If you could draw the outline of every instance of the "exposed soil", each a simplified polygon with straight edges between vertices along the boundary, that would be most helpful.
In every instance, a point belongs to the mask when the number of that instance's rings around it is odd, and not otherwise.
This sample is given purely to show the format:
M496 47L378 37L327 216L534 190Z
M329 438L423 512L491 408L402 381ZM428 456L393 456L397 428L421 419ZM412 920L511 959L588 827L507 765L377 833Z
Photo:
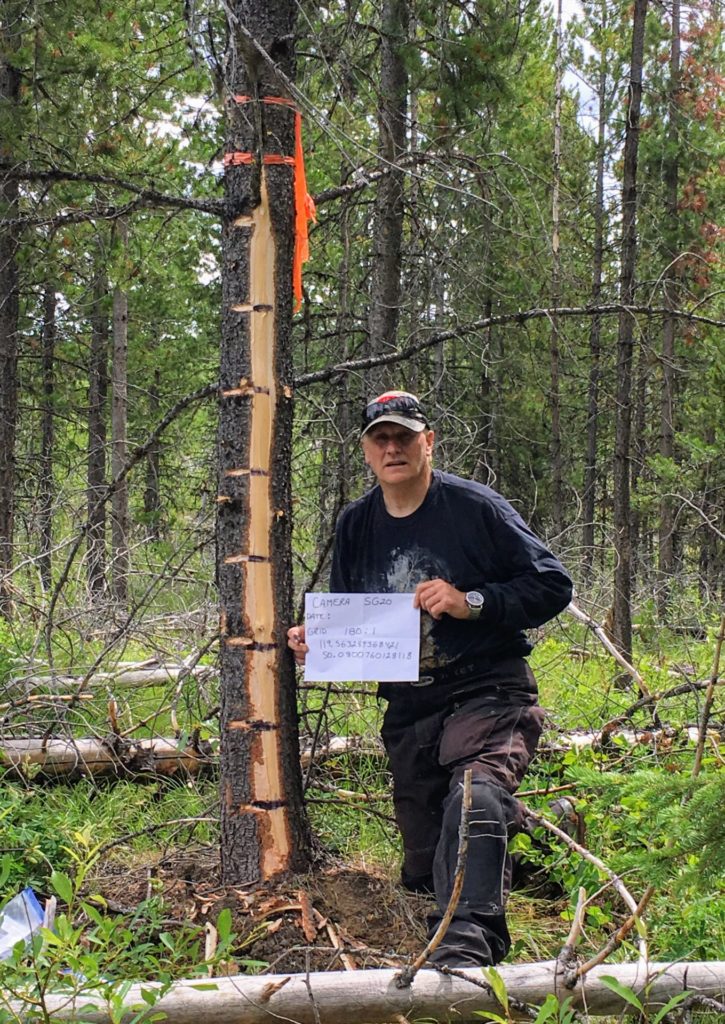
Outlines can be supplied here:
M225 906L231 910L234 930L238 938L229 972L244 971L247 961L262 961L268 971L303 972L400 965L419 953L425 945L425 919L432 902L427 898L407 893L389 879L365 867L329 866L279 884L253 888L222 887L219 881L219 866L216 854L207 850L188 850L181 854L166 856L163 861L129 865L110 859L98 869L92 888L106 898L111 911L130 913L143 901L156 894L163 902L163 913L172 927L175 922L213 923Z

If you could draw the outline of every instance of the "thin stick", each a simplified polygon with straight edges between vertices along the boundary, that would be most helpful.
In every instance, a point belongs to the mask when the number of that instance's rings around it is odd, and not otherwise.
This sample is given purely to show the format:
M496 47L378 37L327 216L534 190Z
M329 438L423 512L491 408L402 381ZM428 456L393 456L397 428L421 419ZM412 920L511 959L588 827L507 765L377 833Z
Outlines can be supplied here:
M647 698L651 698L651 693L644 679L634 666L628 662L606 635L603 627L594 620L573 602L565 609L579 621L585 624L598 638L605 648L636 682L642 695Z
M447 907L442 919L435 933L424 949L412 964L406 967L394 979L398 988L405 988L410 986L416 974L438 947L446 932L457 908L463 886L468 848L470 814L472 799L472 769L466 769L464 773L463 786L463 797L459 830L458 852L453 886Z
M719 667L722 648L725 637L725 613L721 621L719 634L717 638L712 672L708 685L700 724L695 756L695 760L692 771L692 778L695 779L699 774L701 769L709 719L714 699L714 692L719 676Z
M627 919L602 948L592 958L569 973L565 980L565 985L569 988L573 988L577 981L589 972L593 968L604 961L610 953L619 948L627 935L635 925L645 910L655 890L653 886L649 886L642 897L635 912L631 915Z
M344 951L344 944L338 934L333 924L328 919L325 924L325 928L332 945L339 953L341 961L347 971L354 971L357 969L353 960Z
M585 847L578 843L565 832L541 814L527 808L527 815L555 835L584 859L596 866L610 881L632 913L636 916L638 906L637 902L625 886L620 877L614 872L601 860ZM648 959L646 941L643 936L639 936L638 942L640 954L640 960L645 963Z
M587 903L587 895L585 887L580 887L576 906L570 931L557 959L565 971L569 971L575 958L574 951L582 932L583 922L585 910Z

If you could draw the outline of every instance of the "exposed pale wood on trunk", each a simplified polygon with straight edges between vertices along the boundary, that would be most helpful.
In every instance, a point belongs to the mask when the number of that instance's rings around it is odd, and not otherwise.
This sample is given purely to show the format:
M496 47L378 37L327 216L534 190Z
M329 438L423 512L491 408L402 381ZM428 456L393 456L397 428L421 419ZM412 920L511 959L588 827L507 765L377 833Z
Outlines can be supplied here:
M480 1024L481 1012L501 1013L501 1007L490 993L464 979L425 969L418 974L412 987L400 989L396 984L397 970L386 969L303 974L223 977L210 982L199 979L179 981L154 1005L154 1012L164 1012L167 1024L196 1024L205 1019L219 1024L267 1024L274 1019L310 1024L387 1024L399 1014L411 1021L423 1017L441 1021L455 1020L460 1024ZM644 1006L655 1011L674 995L684 990L720 1000L725 996L725 962L651 963L647 972L638 964L608 964L593 968L574 989L565 989L557 960L539 963L502 966L498 969L510 998L539 1006L550 992L563 999L571 995L573 1008L585 1008L589 1016L613 1015L629 1008L625 1001L602 983L602 976L613 976L622 985L633 989ZM86 993L72 1000L66 995L45 995L45 1006L54 1021L82 1019L90 1024L109 1024L112 1018L101 997ZM153 990L153 982L131 986L123 1001L129 1008L122 1021L131 1021L131 1006L144 1005L142 989ZM511 1019L530 1019L521 1012L511 1009ZM470 970L471 977L480 981L481 971Z
M223 879L230 884L256 883L273 875L308 867L310 842L303 802L297 727L294 666L282 638L292 618L291 499L292 410L292 352L291 333L295 206L294 191L295 111L284 99L292 91L282 84L294 76L294 47L297 6L290 0L267 4L235 0L226 7L230 29L237 41L225 71L228 90L226 152L249 154L242 161L229 160L225 178L226 207L222 230L222 324L220 382L218 558L217 571L221 607L220 714L221 748L221 862ZM258 62L256 47L275 54L274 65Z

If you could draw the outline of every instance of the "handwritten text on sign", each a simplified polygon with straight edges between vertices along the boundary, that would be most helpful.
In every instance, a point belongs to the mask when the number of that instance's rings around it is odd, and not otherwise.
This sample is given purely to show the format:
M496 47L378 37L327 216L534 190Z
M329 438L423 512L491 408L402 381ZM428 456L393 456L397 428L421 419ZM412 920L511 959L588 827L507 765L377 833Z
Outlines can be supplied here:
M308 593L305 597L305 638L309 648L305 664L305 680L312 681L413 681L419 677L420 611L413 607L413 594L324 594Z

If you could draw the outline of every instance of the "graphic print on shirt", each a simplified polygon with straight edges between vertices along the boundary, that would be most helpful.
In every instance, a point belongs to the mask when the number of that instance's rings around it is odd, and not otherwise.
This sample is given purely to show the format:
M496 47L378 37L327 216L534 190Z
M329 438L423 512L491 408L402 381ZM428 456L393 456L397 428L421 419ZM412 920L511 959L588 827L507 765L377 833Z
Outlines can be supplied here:
M395 548L390 551L390 562L386 572L384 590L397 593L414 592L419 583L435 578L450 580L449 569L442 559L428 550L416 545L410 548ZM421 612L421 623L420 669L422 674L446 663L450 660L435 643L433 632L436 622L430 615Z

